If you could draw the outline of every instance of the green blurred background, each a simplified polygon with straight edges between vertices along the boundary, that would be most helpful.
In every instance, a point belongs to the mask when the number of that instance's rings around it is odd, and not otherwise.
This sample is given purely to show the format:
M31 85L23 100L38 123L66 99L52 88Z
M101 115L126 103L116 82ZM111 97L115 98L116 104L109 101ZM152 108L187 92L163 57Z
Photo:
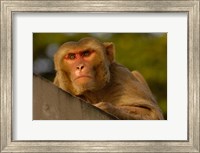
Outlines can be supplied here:
M159 105L163 112L165 119L167 119L167 33L33 33L33 72L42 76L52 81L55 75L53 59L53 55L61 44L68 41L77 41L82 38L87 37L94 37L98 39L103 42L114 42L116 49L116 61L126 66L131 70L138 70L144 77L148 83L153 93L157 100Z

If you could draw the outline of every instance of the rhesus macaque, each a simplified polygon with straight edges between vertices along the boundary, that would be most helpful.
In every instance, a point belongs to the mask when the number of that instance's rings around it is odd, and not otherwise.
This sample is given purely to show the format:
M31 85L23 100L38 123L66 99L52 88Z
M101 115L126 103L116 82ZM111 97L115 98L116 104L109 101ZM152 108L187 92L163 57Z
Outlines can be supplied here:
M108 42L102 43L98 40L94 38L84 38L77 42L68 42L63 44L54 55L54 60L56 72L56 76L54 80L54 84L64 90L72 94L82 98L89 102L93 105L118 118L118 119L131 120L159 120L164 118L151 91L142 75L136 71L131 72L126 68L114 61L115 48L113 42Z

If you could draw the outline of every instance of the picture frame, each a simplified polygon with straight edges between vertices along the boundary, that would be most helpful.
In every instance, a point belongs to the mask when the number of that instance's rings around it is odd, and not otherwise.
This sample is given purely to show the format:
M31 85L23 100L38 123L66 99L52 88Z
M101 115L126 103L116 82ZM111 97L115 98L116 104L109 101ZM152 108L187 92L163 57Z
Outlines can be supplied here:
M156 1L152 0L142 1L133 0L123 1L115 0L117 1L98 1L94 0L78 1L55 1L51 0L47 1L22 0L18 1L5 0L1 0L1 70L1 126L1 152L199 152L199 82L199 9L199 0L189 1L175 1L171 0L167 1ZM188 68L187 66L188 72L188 109L187 120L188 128L187 133L188 137L186 141L176 140L171 141L167 140L158 141L154 140L140 141L128 141L124 140L114 141L97 141L93 140L89 141L59 141L54 140L44 141L13 141L13 123L12 119L13 107L13 80L12 65L13 55L12 50L13 48L12 43L13 39L12 34L12 17L15 12L19 12L23 13L28 12L43 12L47 13L56 12L135 12L139 13L146 12L162 13L169 12L187 12L188 22Z

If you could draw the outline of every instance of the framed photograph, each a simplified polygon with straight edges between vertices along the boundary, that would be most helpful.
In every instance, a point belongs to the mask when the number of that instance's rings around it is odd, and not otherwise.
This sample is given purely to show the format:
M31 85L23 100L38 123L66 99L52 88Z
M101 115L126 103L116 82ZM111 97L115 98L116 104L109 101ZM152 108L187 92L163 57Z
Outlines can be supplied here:
M79 1L61 1L57 0L41 1L27 0L21 1L1 0L1 78L1 152L199 152L199 33L199 0L189 1L156 1L152 0L142 1L131 0L127 1L97 1L93 0ZM74 40L76 41L86 36L91 36L97 38L102 41L110 41L114 43L116 47L116 60L130 69L136 69L143 74L154 94L160 99L159 105L164 113L165 120L35 120L33 110L33 73L39 74L52 81L55 76L52 57L55 51L63 42Z
M60 88L65 91L64 95L69 95L65 92L70 92L83 100L87 101L94 106L99 106L99 109L93 111L102 110L112 115L112 119L133 120L139 120L144 119L148 120L157 119L167 119L167 33L101 33L33 33L33 67L34 79L39 82L33 82L33 119L62 120L77 120L100 119L102 118L95 118L96 115L91 112L91 110L98 107L90 107L88 104L84 109L84 103L78 103L75 108L75 100L72 104L73 99L64 99L60 100L60 96L58 93ZM119 108L119 100L130 109L134 108L127 104L126 100L133 105L135 101L140 101L140 105L146 105L146 101L140 96L143 89L147 92L143 95L153 95L148 105L153 107L156 111L147 117L144 115L137 117L135 115L123 114L116 108L115 114L113 109L105 110L102 102L112 101L111 108L115 109L114 105ZM98 63L106 61L104 57L98 54L100 52L104 52L103 48L98 50L96 46L103 46L107 52L113 53L105 56L114 59L105 66ZM69 72L77 74L79 79L75 79L71 82L69 78L63 76ZM95 88L92 97L101 97L99 98L90 98L87 90L94 86L93 81L102 83L95 83ZM81 65L84 69L77 69L77 67L69 69L59 70L68 66L72 67L72 62L77 66ZM100 78L106 67L109 67L109 72L107 69L106 72L111 75L104 76L103 82ZM135 80L142 78L144 82L140 82L140 88L136 89L141 92L135 91L135 85L139 82ZM80 93L78 94L70 89L78 89ZM90 46L87 48L85 41L90 42ZM107 88L108 84L104 80L109 79L109 84L110 88ZM101 68L95 69L96 65L101 65ZM47 92L57 87L57 91L53 91ZM98 59L86 61L91 58L89 57ZM63 62L68 65L60 64L58 62ZM70 47L70 44L74 44L74 48ZM132 88L129 90L124 90L124 88ZM64 45L65 45L64 49L59 49ZM76 48L80 48L78 52L76 52ZM65 58L60 57L64 53ZM82 104L83 106L78 107L78 104ZM88 53L86 57L82 54ZM123 95L128 97L122 99ZM116 86L117 82L121 82L121 83ZM64 86L63 82L68 82ZM98 95L103 93L103 97ZM139 100L134 100L136 96ZM52 82L45 85L48 81ZM69 47L70 51L66 51ZM69 54L73 59L69 58ZM93 77L93 73L95 73L95 77ZM131 74L131 78L127 77ZM42 76L43 80L38 76ZM106 119L104 115L102 119ZM44 83L44 78L47 79ZM92 114L89 115L89 110ZM127 96L130 93L131 95Z

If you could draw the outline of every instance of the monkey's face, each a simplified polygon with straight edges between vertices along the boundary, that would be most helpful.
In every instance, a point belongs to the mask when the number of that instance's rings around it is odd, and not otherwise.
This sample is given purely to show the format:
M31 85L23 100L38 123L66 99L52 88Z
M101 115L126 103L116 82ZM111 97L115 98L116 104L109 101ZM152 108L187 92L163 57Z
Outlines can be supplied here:
M109 82L110 76L109 68L110 62L108 56L106 52L106 47L101 43L95 39L91 38L87 38L83 39L78 42L69 42L62 45L57 52L55 56L55 60L56 70L59 71L63 71L66 73L66 77L64 80L66 83L66 87L69 92L71 92L76 95L80 95L84 93L86 91L96 91L102 88Z

